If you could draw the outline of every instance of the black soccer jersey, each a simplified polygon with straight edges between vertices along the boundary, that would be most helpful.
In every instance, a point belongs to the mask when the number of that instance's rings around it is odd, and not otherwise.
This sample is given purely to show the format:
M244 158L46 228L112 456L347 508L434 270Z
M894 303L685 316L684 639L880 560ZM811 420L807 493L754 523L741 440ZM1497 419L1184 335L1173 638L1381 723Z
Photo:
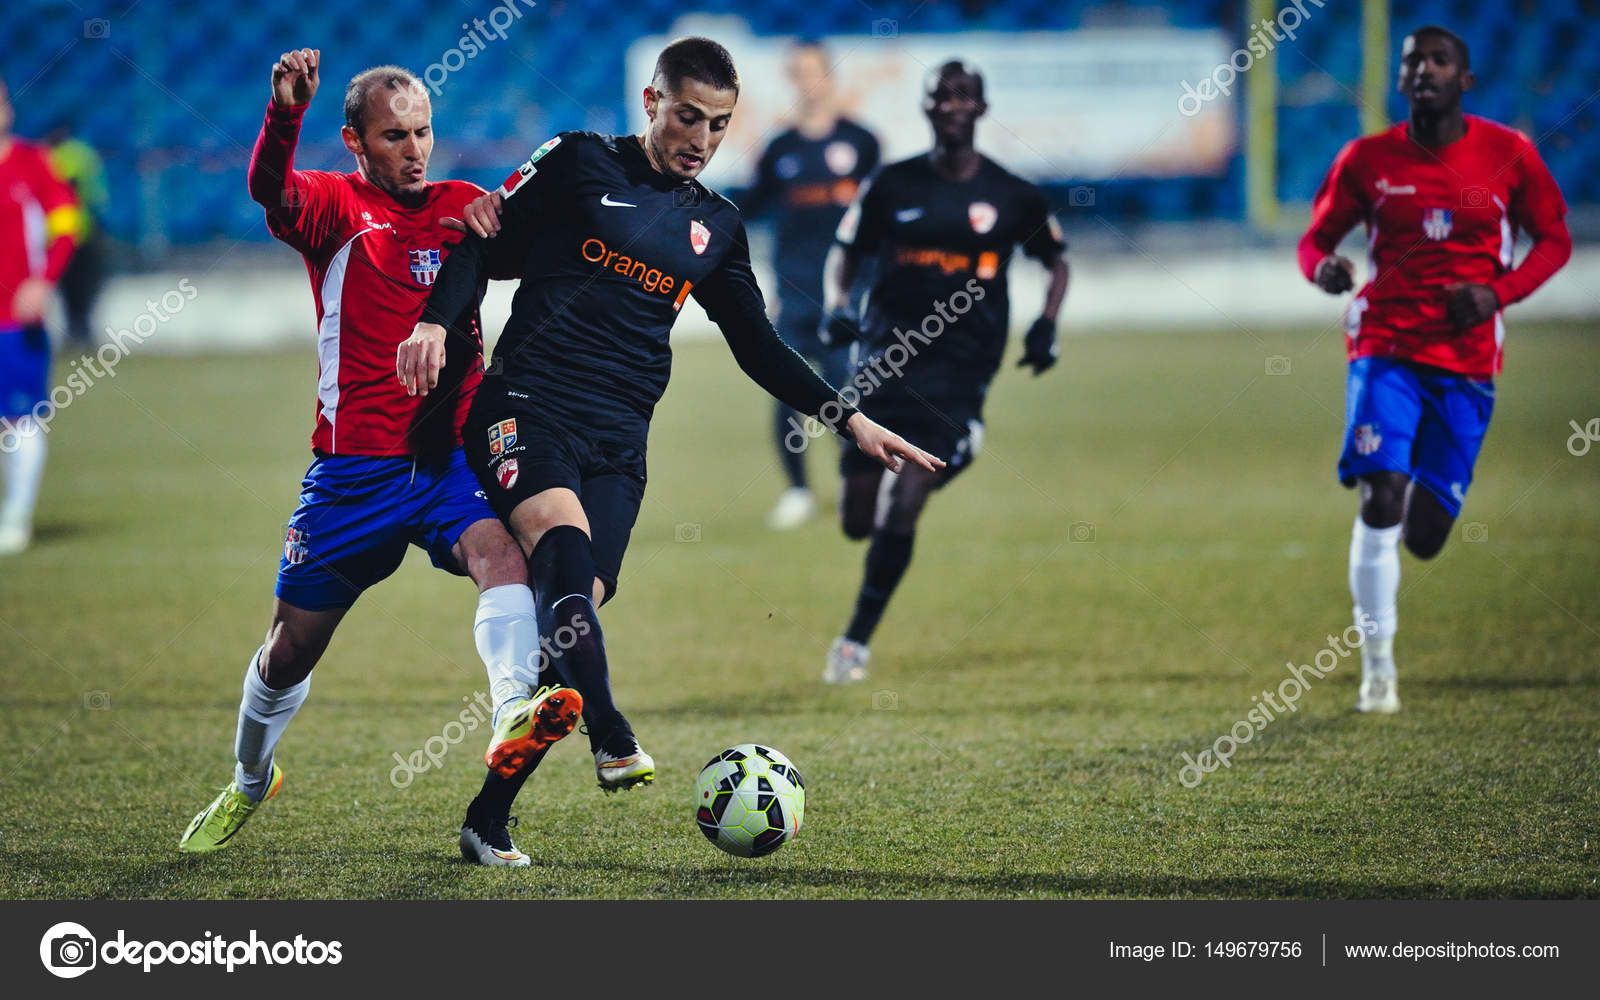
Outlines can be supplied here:
M887 392L958 385L981 388L993 377L1003 354L1009 323L1006 271L1015 246L1043 262L1065 250L1065 242L1040 189L984 157L971 180L953 181L937 175L927 154L886 166L868 182L839 225L837 241L877 257L877 272L863 307L863 344L877 354L896 344L913 353L902 375L883 387Z
M832 133L820 139L809 139L792 127L772 141L758 163L754 186L733 194L746 218L774 210L776 234L774 267L779 284L777 293L787 314L812 317L813 326L822 316L822 266L842 216L855 197L860 184L879 164L879 144L870 132L848 119L840 119Z
M686 298L693 297L718 324L741 366L756 382L797 410L814 415L837 396L778 336L767 319L761 294L751 272L743 222L735 205L696 182L683 183L654 169L636 138L567 131L541 146L498 190L504 198L501 233L486 241L470 234L450 256L437 277L423 320L448 326L472 304L480 276L521 277L510 318L497 345L491 370L501 372L502 384L565 424L606 440L642 441L670 374L669 331Z

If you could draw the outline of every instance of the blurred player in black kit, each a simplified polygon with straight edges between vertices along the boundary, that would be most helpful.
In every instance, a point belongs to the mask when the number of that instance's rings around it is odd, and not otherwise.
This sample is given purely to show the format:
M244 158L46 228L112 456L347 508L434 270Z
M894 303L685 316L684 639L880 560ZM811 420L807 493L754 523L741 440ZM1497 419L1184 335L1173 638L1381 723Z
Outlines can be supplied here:
M752 187L732 194L746 219L773 211L776 217L776 243L773 262L777 281L778 312L774 323L784 341L820 371L829 384L840 385L849 378L848 346L827 347L817 338L823 311L822 267L842 215L856 195L860 183L879 166L879 145L871 132L840 114L827 51L815 41L798 42L788 57L788 75L795 92L794 124L771 142L760 158ZM808 484L805 462L808 435L791 433L804 417L779 401L774 408L774 438L788 485L767 518L770 528L785 531L799 526L814 517L817 505Z
M907 467L888 473L848 452L842 456L841 524L850 539L871 539L853 618L828 652L823 680L833 684L857 682L867 677L870 638L911 559L916 523L929 496L968 466L982 444L982 405L1005 348L1009 323L1006 269L1017 244L1050 272L1042 313L1027 330L1021 364L1040 375L1056 363L1056 317L1069 282L1063 237L1040 189L1003 169L974 148L975 123L986 111L982 74L962 61L949 61L928 75L922 106L935 134L932 151L885 167L869 181L841 222L825 271L827 314L821 335L832 344L859 338L853 389L860 393L862 410L901 429L949 463L943 470ZM860 314L846 300L861 265L871 255L878 268Z

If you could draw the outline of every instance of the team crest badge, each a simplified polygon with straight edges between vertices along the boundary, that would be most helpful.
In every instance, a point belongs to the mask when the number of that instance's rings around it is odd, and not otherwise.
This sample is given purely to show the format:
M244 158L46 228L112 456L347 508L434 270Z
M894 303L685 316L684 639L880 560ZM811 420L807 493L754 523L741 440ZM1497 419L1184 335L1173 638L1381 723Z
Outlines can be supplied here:
M826 146L824 150L824 161L831 172L839 176L848 175L857 165L859 158L858 150L850 143L843 141L835 141Z
M519 473L519 466L517 458L510 458L503 461L496 470L497 480L502 490L510 490L516 483Z
M1381 435L1377 432L1375 424L1361 424L1355 428L1353 436L1353 444L1357 453L1363 456L1371 455L1378 450L1382 442Z
M508 448L515 444L517 440L517 433L516 420L513 418L501 421L490 427L488 431L489 451L492 457L500 455Z
M1422 227L1425 234L1430 240L1439 241L1448 238L1452 230L1452 210L1432 208L1426 210L1423 217Z
M408 251L410 271L419 285L430 286L434 283L441 266L441 251L437 249L414 249Z
M971 203L968 210L970 224L973 230L980 235L989 233L994 227L998 218L998 212L995 206L989 203L980 201Z
M287 529L284 548L284 559L291 565L298 565L302 563L308 553L308 534L302 529L291 526Z
M697 220L692 220L690 228L690 241L693 252L697 255L703 255L709 244L711 234L708 228L701 222Z

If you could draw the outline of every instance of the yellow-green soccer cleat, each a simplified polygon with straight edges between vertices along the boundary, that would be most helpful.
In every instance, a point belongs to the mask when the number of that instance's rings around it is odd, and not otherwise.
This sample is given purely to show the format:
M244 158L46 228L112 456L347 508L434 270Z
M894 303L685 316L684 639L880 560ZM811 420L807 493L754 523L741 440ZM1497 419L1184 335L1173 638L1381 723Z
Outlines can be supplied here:
M531 699L507 705L500 721L495 728L484 760L488 767L503 777L511 779L553 744L572 732L578 721L583 703L580 693L572 688L548 685L539 688Z
M284 779L283 769L274 763L267 793L259 802L252 802L246 794L239 790L236 782L230 782L213 801L192 820L179 842L178 851L188 853L202 853L216 851L229 845L233 838L262 803L272 798L278 791Z

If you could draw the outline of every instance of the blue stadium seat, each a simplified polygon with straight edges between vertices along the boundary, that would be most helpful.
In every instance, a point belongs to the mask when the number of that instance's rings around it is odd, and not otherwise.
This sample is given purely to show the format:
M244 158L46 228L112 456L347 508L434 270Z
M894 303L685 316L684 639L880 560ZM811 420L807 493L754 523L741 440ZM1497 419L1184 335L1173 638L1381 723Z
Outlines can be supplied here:
M142 201L153 186L167 238L182 244L237 237L258 219L243 190L244 161L258 128L271 59L285 48L317 39L328 47L323 94L306 118L300 163L344 170L348 161L336 134L343 117L338 96L348 75L375 62L401 62L419 73L457 43L461 22L485 9L419 0L371 0L307 5L288 20L269 7L220 5L199 0L146 0L112 19L110 39L81 39L60 59L61 39L81 35L82 12L52 0L42 16L0 20L6 75L15 88L33 80L17 102L19 133L34 136L68 120L114 164L109 226L121 239L140 240L150 217ZM440 174L457 166L469 177L503 158L496 145L515 135L587 127L616 130L627 120L626 96L619 92L624 49L638 34L666 32L684 10L680 0L638 0L622 19L613 8L567 1L556 16L544 5L449 80L435 105L450 120ZM1600 72L1600 46L1585 44L1597 0L1516 0L1392 0L1391 38L1428 21L1458 29L1473 47L1481 83L1467 105L1476 113L1517 125L1533 134L1572 203L1600 201L1600 108L1570 117L1590 96ZM875 0L869 9L856 0L818 0L796 5L750 5L739 0L699 0L696 11L744 17L755 33L769 35L865 34L877 16L897 20L902 32L1064 30L1118 23L1163 23L1182 28L1221 27L1239 41L1247 35L1240 0ZM1308 199L1338 147L1358 130L1358 114L1342 94L1330 103L1280 109L1279 192L1290 202ZM1239 217L1244 209L1242 156L1221 179L1124 180L1105 187L1095 211L1165 220L1197 215ZM1361 76L1360 5L1331 3L1315 10L1312 21L1276 62L1284 88L1319 68L1354 90ZM1405 114L1404 101L1391 94L1386 108L1395 119ZM139 171L160 171L149 183Z

